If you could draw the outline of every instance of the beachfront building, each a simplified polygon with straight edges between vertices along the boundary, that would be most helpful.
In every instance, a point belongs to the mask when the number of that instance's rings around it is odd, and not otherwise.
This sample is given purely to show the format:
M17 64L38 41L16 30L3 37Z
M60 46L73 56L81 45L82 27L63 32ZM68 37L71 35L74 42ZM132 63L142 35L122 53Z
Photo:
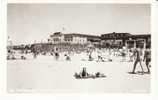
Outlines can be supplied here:
M100 36L90 35L75 33L67 33L63 34L62 32L55 32L49 36L48 41L47 43L38 43L34 44L34 47L41 51L49 52L52 51L80 51L85 50L90 47L105 48L122 48L123 46L127 48L133 48L137 47L144 48L148 46L149 48L151 45L151 35L149 34L133 35L129 33L117 33L115 32L111 33L103 34Z
M114 32L112 33L103 34L101 35L102 45L105 47L109 47L114 48L112 47L116 48L114 47L119 48L120 48L124 46L125 46L125 42L128 38L128 37L132 35L129 33L118 33Z
M99 36L89 35L82 34L76 33L70 33L64 34L60 32L56 32L51 35L50 36L49 42L53 44L60 44L64 43L69 44L77 44L84 45L90 42L99 42L100 41L100 37Z
M129 33L118 33L114 32L112 33L102 34L101 37L102 42L101 42L104 47L107 47L114 48L112 47L117 48L122 48L124 45L126 48L130 48L141 47L139 48L151 47L151 35L149 34L143 34L133 35Z
M77 51L81 51L87 49L86 47L90 45L97 46L100 44L100 40L101 40L99 36L90 35L75 33L68 33L64 34L61 32L56 32L52 34L51 34L48 40L47 46L44 47L47 48L50 52L50 50L57 51L57 50L60 51L70 51L74 50Z
M128 37L128 41L127 39L125 44L127 48L136 48L134 47L147 48L145 47L151 48L151 35L149 34L141 34L137 35L132 35Z

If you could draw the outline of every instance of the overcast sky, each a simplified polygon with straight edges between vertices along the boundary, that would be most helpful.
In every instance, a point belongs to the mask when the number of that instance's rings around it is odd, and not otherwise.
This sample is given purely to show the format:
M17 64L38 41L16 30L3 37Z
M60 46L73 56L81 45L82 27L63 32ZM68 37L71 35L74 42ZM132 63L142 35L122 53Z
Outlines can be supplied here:
M7 19L8 27L8 35L12 39L13 43L17 44L24 43L30 43L35 41L33 40L39 41L48 38L51 33L58 31L63 31L64 33L75 32L85 34L91 34L98 35L113 32L126 32L134 34L145 34L150 33L150 5L148 4L9 4L7 10L8 8L8 21ZM64 26L65 30L62 30Z

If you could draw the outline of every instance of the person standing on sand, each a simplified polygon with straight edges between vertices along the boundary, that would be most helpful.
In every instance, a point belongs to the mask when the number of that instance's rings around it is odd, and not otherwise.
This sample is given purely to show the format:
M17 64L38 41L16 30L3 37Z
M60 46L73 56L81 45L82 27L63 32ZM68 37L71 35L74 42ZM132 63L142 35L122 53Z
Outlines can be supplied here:
M148 73L150 73L149 64L151 60L151 50L147 47L144 53L144 57L143 61L145 61L146 66L148 70Z
M144 74L144 71L141 63L140 50L135 48L133 56L135 56L135 60L133 68L132 74L135 74L135 70L138 63L139 63L142 70L142 74Z
M60 55L59 54L58 48L56 48L55 51L55 60L58 60Z

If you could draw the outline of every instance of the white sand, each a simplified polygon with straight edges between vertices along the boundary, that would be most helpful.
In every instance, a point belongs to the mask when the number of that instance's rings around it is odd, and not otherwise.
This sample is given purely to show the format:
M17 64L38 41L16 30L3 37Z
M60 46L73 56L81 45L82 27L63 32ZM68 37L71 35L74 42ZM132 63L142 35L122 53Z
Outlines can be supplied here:
M117 92L142 93L146 93L150 92L150 74L141 75L137 75L129 74L133 67L133 62L121 62L117 61L111 62L107 62L85 61L81 61L81 56L74 56L72 61L65 61L61 58L60 61L55 61L53 57L47 56L40 56L36 59L32 59L32 57L27 57L30 59L24 60L10 60L6 63L8 64L7 69L7 84L9 92L35 92L33 91L42 92L65 92L63 93L72 92L77 92L81 93L86 92L91 93L96 92L98 93L103 92L107 93L112 92ZM75 79L73 76L75 72L77 72L81 71L82 67L87 67L87 71L90 73L100 72L105 74L107 76L106 78L90 79ZM141 71L141 70L138 65L137 70L137 71ZM86 57L86 56L82 58L88 59ZM147 71L145 67L143 68ZM144 64L143 62L143 66L145 66Z

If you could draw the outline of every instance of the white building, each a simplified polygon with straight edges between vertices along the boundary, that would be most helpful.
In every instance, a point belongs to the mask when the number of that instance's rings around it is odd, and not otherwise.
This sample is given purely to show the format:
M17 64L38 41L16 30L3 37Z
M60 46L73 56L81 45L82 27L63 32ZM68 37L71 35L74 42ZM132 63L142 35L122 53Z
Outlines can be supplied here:
M49 43L50 41L53 45L54 44L64 43L64 34L63 34L60 32L56 32L52 35L50 35Z
M62 43L66 44L64 43L69 44L79 44L83 45L87 44L91 41L99 40L99 36L95 36L82 34L72 33L67 34L63 34L60 32L56 32L52 35L50 35L49 43L50 42L53 44L62 44Z
M79 34L66 34L65 33L64 38L65 43L74 44L83 44L81 45L86 44L88 43L88 41L87 37L85 37Z

